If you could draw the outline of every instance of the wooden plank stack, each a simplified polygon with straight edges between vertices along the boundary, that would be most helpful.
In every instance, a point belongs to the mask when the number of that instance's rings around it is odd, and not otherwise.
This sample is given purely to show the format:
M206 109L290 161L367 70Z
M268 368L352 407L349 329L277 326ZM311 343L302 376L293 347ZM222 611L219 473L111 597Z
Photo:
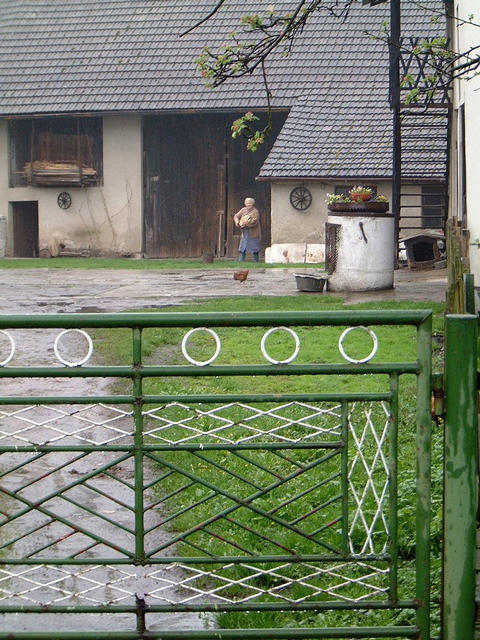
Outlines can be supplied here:
M97 174L96 170L90 167L83 166L79 167L77 163L61 162L35 161L32 163L29 162L24 165L24 175L29 185L38 186L84 186L97 184Z

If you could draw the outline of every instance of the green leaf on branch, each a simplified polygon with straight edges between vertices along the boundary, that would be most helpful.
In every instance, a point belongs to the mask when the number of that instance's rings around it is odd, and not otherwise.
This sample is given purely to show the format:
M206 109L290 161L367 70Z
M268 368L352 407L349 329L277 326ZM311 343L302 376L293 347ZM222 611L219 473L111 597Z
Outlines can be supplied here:
M417 88L413 88L407 95L405 99L405 104L407 105L418 102L419 93L419 89Z
M258 14L254 14L256 15L246 15L242 17L241 22L242 24L247 25L253 30L259 29L263 26L263 22L261 18Z
M232 124L231 129L233 138L236 138L247 133L249 138L253 136L255 132L253 130L249 124L260 119L251 112L247 112L241 117L235 120Z
M260 131L256 131L253 136L249 139L247 145L247 149L251 151L257 151L260 145L264 143L265 139L265 135L264 133Z
M403 78L400 83L401 88L413 86L414 82L414 78L412 74L411 73L407 73Z

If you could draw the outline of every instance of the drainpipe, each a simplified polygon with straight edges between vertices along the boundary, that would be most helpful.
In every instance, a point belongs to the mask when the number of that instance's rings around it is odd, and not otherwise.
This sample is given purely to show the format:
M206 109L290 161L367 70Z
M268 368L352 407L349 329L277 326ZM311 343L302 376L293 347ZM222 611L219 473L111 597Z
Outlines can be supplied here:
M389 50L389 101L393 117L392 146L392 196L391 207L394 218L394 267L398 270L398 253L400 218L401 165L401 122L400 99L400 58L401 24L400 0L390 0L390 27ZM373 6L387 2L387 0L362 0L363 4Z
M400 58L400 0L390 0L390 28L389 51L390 71L389 69L390 94L389 98L393 116L392 149L393 147L392 164L392 211L395 217L394 232L394 262L395 268L398 268L398 254L400 219L401 181L401 124L400 101L400 70L399 66Z

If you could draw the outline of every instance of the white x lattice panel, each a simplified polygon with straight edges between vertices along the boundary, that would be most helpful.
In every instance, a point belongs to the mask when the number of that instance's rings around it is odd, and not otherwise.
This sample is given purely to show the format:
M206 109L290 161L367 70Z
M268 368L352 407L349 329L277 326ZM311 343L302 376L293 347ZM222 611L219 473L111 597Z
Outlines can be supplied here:
M387 591L388 569L369 563L332 563L321 565L317 563L270 563L256 564L247 562L239 564L199 565L173 564L141 567L101 565L83 566L66 565L56 566L17 566L0 568L0 602L8 601L11 606L24 604L59 605L100 605L105 603L130 605L135 603L135 594L144 595L147 604L175 605L252 603L258 600L264 602L300 603L319 600L335 600L358 602L368 598L383 599Z
M83 566L68 565L50 566L45 565L33 566L20 565L0 568L0 602L8 601L11 606L22 604L61 605L75 604L92 605L130 603L134 600L135 588L137 584L135 570L128 567L125 570L121 567L95 565Z
M255 564L246 562L239 564L227 564L219 566L207 566L176 565L149 573L147 577L155 582L155 586L148 589L148 595L159 602L189 604L205 602L231 603L260 601L280 601L299 604L313 600L332 600L359 601L370 597L383 598L388 588L386 580L388 573L387 568L365 563L350 564L346 563L269 563ZM173 586L175 589L175 596L180 600L170 601Z
M388 461L389 431L391 423L391 415L386 403L353 403L348 418L350 441L350 454L348 479L350 503L349 540L350 551L355 554L381 553L387 550L389 536L388 513L389 483L390 473Z
M125 443L134 434L133 420L131 411L121 407L101 404L56 406L38 405L16 407L3 407L0 411L0 446L24 444L53 445L88 444L100 445Z
M316 405L299 402L289 402L280 405L267 407L251 406L240 403L233 403L212 407L208 405L190 405L175 403L150 409L144 413L146 435L160 442L172 444L203 442L232 444L239 443L276 441L293 443L311 440L338 439L341 433L340 414L340 406L325 403Z

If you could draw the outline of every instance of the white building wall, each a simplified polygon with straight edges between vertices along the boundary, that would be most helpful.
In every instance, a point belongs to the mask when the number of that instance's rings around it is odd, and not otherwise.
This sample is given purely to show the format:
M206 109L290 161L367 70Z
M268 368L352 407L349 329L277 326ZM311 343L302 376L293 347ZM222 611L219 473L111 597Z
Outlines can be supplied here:
M0 217L6 217L8 212L8 198L7 194L8 190L8 163L9 157L8 136L7 134L8 130L7 121L3 120L0 120Z
M266 249L266 262L273 263L316 263L325 261L325 224L328 218L328 212L326 200L328 193L333 193L336 185L340 185L340 181L324 182L317 181L297 183L293 181L278 181L271 184L271 246ZM303 185L310 190L312 197L312 202L309 208L303 211L298 211L290 204L290 194L293 188ZM385 195L391 201L391 183L376 183L378 187L378 194ZM351 180L351 184L362 184L361 179Z
M466 185L466 205L467 225L470 232L470 270L474 275L475 285L480 285L480 140L480 75L467 80L462 79L455 82L454 99L454 109L458 110L464 104L465 116L465 163ZM469 16L473 16L473 22L478 25L480 21L480 8L478 0L456 0L454 4L455 14L460 20L454 21L452 25L452 35L456 50L460 52L469 50L480 45L480 28L474 24L469 24ZM462 151L459 136L459 118L454 118L454 124L458 130L452 151L453 155L451 185L451 210L453 215L461 219L462 211L462 203L461 174L458 169L462 166L461 160L457 155ZM478 56L478 48L474 53Z
M142 162L141 117L133 115L103 117L103 185L98 187L8 187L8 127L6 121L0 121L0 215L7 218L7 255L12 255L12 202L38 201L39 254L45 256L57 256L60 250L97 255L140 255L142 248ZM72 198L71 207L65 210L58 207L57 198L60 191L68 191Z
M266 262L279 263L296 263L307 262L312 263L323 262L325 257L325 247L324 228L327 217L326 198L327 186L324 182L301 183L309 189L312 195L312 202L308 209L299 212L291 205L289 197L292 189L301 185L293 182L274 182L271 186L271 247L266 249Z

